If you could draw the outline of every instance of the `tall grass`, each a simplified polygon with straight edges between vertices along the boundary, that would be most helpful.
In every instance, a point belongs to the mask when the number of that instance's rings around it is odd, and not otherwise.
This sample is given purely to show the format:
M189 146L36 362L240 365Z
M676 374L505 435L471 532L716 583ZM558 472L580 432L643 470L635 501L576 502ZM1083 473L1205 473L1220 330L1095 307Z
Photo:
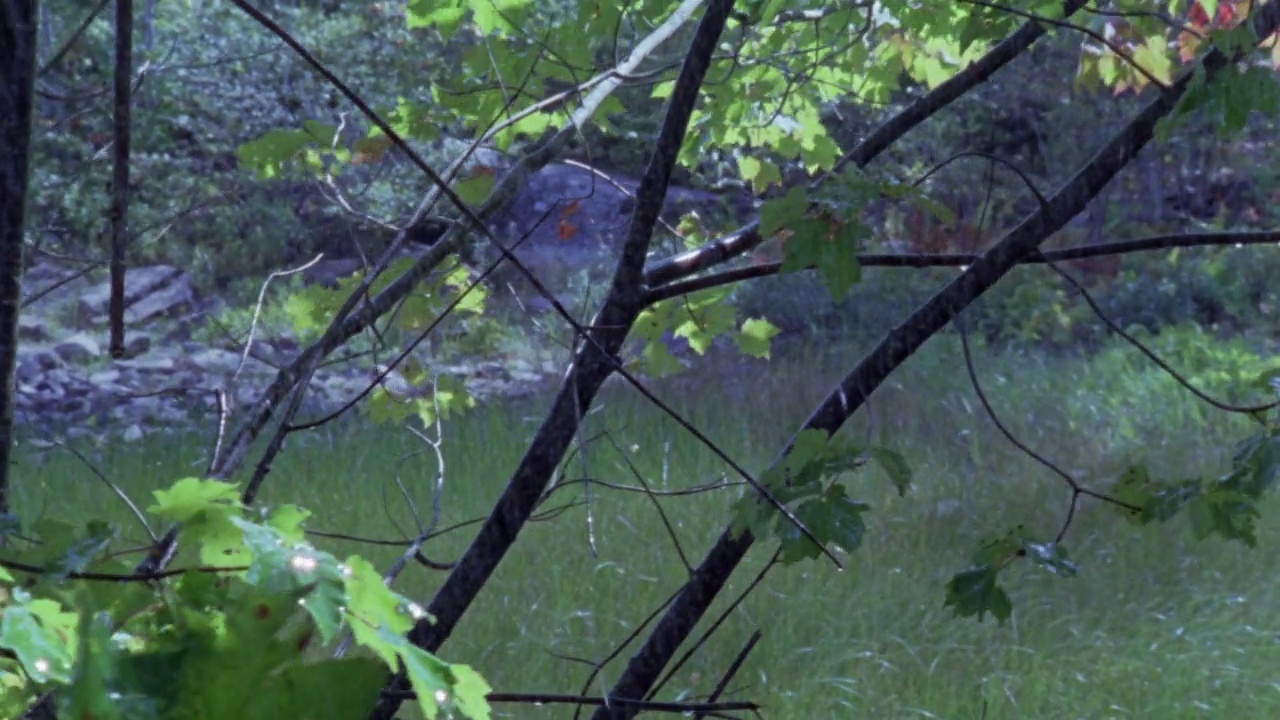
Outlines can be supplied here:
M874 470L852 481L852 493L874 506L866 539L839 574L824 560L774 570L663 689L662 697L691 699L707 694L753 629L764 636L731 686L733 697L756 700L771 718L1259 718L1280 716L1280 593L1274 586L1275 524L1265 512L1258 550L1218 541L1195 542L1181 523L1139 530L1097 503L1083 506L1065 542L1082 570L1066 580L1019 568L1005 580L1015 600L1015 616L1005 625L954 619L943 605L943 585L983 537L1022 525L1051 539L1067 510L1068 489L999 436L975 399L954 340L941 337L912 359L843 432L901 451L916 471L916 487L903 499ZM553 519L529 525L441 654L474 665L501 691L605 692L626 662L626 650L587 685L588 662L602 659L679 586L687 571L722 530L739 487L657 500L677 536L672 540L650 497L574 480L637 486L632 466L654 490L673 490L734 477L713 455L624 385L610 385L545 508L579 502ZM1211 413L1172 382L1129 360L1068 361L1029 354L996 354L977 348L979 374L996 409L1021 438L1087 483L1102 484L1139 458L1178 478L1221 471L1230 444L1248 429L1242 423ZM298 438L275 465L261 501L267 505L291 502L315 510L312 528L394 540L417 532L397 481L426 522L432 512L435 457L410 433L353 422ZM713 357L693 375L655 384L656 392L753 471L765 466L862 348L803 352L768 364ZM498 495L546 406L545 397L486 406L446 425L444 481L438 504L441 528L482 515ZM73 456L26 457L17 470L18 508L80 518L110 516L129 529L137 524L109 491ZM102 448L94 457L103 472L137 498L202 468L209 438L194 436ZM712 611L724 611L764 565L772 549L757 546ZM408 595L428 599L444 576L414 566L397 584ZM431 541L428 556L448 561L466 550L470 526ZM385 565L398 548L321 539L336 554L360 553ZM567 717L565 708L507 707L505 717Z

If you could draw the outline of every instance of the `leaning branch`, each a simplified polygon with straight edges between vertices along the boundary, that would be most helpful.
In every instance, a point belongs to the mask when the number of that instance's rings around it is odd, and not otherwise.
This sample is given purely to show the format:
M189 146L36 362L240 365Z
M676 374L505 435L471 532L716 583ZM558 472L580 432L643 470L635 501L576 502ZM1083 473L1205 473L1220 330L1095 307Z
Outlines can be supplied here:
M1263 231L1169 234L1150 236L1133 240L1094 244L1065 249L1035 253L1019 259L1017 265L1051 264L1101 257L1180 248L1240 246L1280 243L1280 230ZM729 270L681 281L673 282L649 290L647 296L650 304L695 292L779 274L783 263L773 262ZM968 267L981 259L979 254L957 253L865 253L857 255L860 266L894 268Z
M427 618L415 625L409 636L412 643L433 653L443 644L515 541L577 433L580 423L596 394L618 364L616 356L644 305L643 265L699 92L734 0L711 0L701 18L674 86L651 159L637 191L635 210L608 295L585 337L577 341L573 360L549 411L503 493L470 546L429 604ZM376 720L390 720L399 708L400 700L392 696L381 701L370 717ZM407 689L407 679L400 673L387 689L393 693Z

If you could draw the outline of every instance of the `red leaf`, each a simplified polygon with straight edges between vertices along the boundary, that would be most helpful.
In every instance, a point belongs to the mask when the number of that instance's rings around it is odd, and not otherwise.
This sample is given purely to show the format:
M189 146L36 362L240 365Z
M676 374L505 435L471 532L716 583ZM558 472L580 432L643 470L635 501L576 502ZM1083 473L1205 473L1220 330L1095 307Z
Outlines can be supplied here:
M1188 18L1190 24L1198 27L1202 27L1208 24L1208 17L1200 2L1197 1L1192 3L1189 11Z
M558 222L557 229L557 235L559 240L566 241L575 236L578 233L579 227L563 219Z

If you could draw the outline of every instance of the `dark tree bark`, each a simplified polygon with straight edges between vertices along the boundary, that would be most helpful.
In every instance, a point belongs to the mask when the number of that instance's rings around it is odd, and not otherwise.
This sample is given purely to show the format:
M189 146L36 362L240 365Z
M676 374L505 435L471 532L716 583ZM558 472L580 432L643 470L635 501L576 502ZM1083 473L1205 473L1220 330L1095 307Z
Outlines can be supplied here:
M124 356L125 259L129 195L129 172L131 137L131 98L133 7L132 0L116 0L116 54L114 70L114 132L112 198L110 213L110 243L111 247L109 317L110 329L109 352L111 357L118 359Z
M23 242L30 157L31 120L37 43L38 0L0 0L0 512L8 512L11 504L10 468L13 443L17 324L21 301L21 277L23 265Z

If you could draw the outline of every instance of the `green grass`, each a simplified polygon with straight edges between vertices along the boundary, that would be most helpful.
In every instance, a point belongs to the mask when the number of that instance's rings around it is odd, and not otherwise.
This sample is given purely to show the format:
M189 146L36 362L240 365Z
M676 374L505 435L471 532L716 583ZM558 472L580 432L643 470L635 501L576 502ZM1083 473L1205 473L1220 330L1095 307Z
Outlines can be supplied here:
M1280 716L1280 600L1272 561L1280 536L1268 502L1256 550L1219 541L1195 542L1182 522L1140 530L1097 504L1084 504L1065 542L1082 571L1066 580L1019 567L1006 580L1016 608L1007 624L955 619L943 605L943 585L982 538L1020 525L1051 538L1066 512L1068 494L1061 482L1007 445L986 419L968 383L954 341L937 339L890 381L845 431L900 450L915 469L917 486L903 499L874 471L852 481L853 493L874 505L866 541L839 574L824 560L774 570L664 689L660 697L692 699L708 693L753 630L764 636L732 684L733 697L758 701L769 718L1259 718ZM449 660L474 664L499 691L581 692L589 668L571 658L601 659L676 588L686 571L649 498L636 494L570 483L546 503L589 500L549 521L530 524L441 653ZM1176 477L1218 473L1245 424L1217 415L1137 362L1053 360L1028 354L997 356L978 348L979 371L993 403L1021 438L1087 482L1103 483L1136 458ZM424 517L431 511L434 456L409 432L354 423L295 439L275 465L262 497L263 504L297 503L317 512L309 527L390 539L415 530L395 482L397 473ZM846 348L760 364L713 360L696 375L656 384L656 391L754 471L762 468L862 349ZM582 436L591 441L562 474L636 485L614 442L655 489L676 489L724 478L729 469L626 387L611 385ZM500 492L547 403L541 397L478 410L446 426L441 526L482 515ZM19 509L82 518L109 515L129 529L137 526L113 495L72 456L26 457L17 475ZM200 474L208 437L106 447L95 458L104 472L139 499L179 477ZM696 563L723 528L737 489L660 500L690 562ZM757 545L711 613L716 618L767 561L771 549ZM397 587L425 601L444 576L412 566ZM466 550L468 528L431 542L428 555L446 561ZM322 540L336 554L362 553L384 567L396 549ZM509 718L567 717L565 708L497 707ZM594 695L607 689L629 657L625 651L585 691Z

